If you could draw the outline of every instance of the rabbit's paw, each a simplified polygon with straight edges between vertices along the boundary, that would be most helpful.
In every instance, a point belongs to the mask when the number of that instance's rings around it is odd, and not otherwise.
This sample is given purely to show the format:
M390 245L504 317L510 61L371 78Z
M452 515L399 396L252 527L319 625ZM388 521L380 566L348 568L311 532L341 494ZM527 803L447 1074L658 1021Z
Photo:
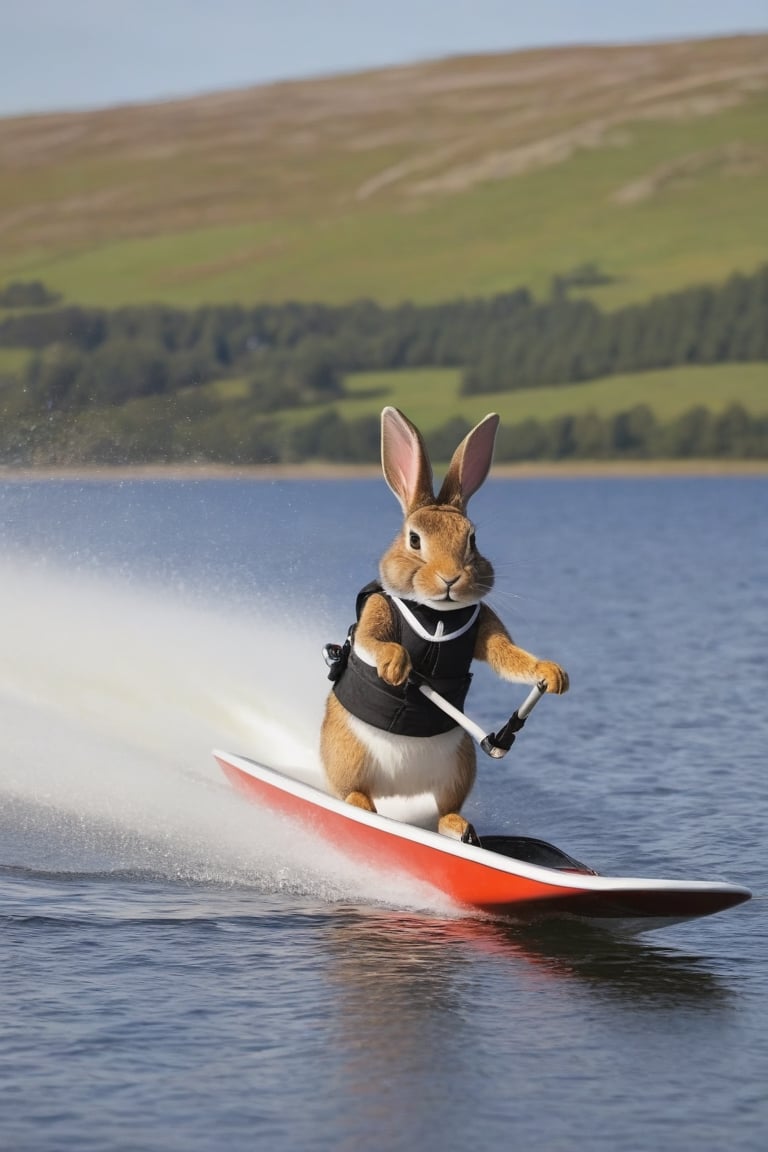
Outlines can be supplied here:
M565 670L555 663L548 661L537 661L534 671L537 680L544 680L547 685L547 692L561 694L567 691L569 686L569 678Z
M376 812L375 805L368 795L359 791L353 791L347 795L345 799L347 803L366 811L372 812Z
M404 684L410 674L412 666L409 654L402 645L395 643L382 644L381 653L377 662L377 672L384 681L395 686Z
M442 816L439 821L438 828L440 834L480 847L480 841L472 824L458 813L454 812Z

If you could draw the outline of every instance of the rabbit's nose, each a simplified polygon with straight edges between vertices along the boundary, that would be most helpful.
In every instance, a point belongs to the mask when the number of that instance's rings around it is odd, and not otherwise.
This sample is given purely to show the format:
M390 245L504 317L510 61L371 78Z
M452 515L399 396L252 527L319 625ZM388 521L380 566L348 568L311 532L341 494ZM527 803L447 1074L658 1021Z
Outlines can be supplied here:
M444 582L447 588L449 589L460 579L459 575L450 578L440 575L440 579Z

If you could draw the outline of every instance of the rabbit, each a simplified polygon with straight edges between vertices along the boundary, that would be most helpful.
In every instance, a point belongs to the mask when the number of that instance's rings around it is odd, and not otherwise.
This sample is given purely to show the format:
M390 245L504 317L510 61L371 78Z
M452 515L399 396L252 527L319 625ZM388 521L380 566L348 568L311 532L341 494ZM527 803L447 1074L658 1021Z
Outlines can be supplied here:
M568 675L558 664L540 659L515 645L497 614L483 601L494 585L493 566L477 549L474 524L466 516L467 503L489 474L499 417L489 413L457 446L438 496L434 496L431 464L421 433L398 408L385 407L381 416L382 473L405 514L403 527L379 563L380 581L365 587L358 597L358 622L351 631L352 641L347 662L328 696L320 737L321 760L331 794L372 813L379 797L412 797L431 792L437 805L439 833L471 843L479 843L473 827L459 812L476 779L476 755L470 736L417 689L420 674L457 707L461 708L470 683L469 666L473 658L487 662L501 678L529 683L545 680L549 692L560 694L568 690Z

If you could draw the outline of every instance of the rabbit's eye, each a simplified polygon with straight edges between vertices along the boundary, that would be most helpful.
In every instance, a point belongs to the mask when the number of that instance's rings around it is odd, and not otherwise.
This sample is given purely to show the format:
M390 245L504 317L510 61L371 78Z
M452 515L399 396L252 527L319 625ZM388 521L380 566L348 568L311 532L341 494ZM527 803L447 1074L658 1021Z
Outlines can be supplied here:
M471 553L474 553L476 550L476 537L474 532L472 532L469 537L468 545Z
M417 532L411 531L409 535L409 544L411 548L415 550L419 550L421 546L421 539Z

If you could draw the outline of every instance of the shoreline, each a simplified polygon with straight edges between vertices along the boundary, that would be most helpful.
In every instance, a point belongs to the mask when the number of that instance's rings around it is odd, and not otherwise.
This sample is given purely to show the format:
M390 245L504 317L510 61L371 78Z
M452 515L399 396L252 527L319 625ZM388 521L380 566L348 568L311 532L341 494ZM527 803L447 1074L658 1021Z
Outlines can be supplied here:
M0 465L0 483L59 481L91 482L166 481L189 482L223 480L249 481L374 479L382 477L380 465L347 465L308 463L300 464L238 466L234 465L194 464L153 465L14 468ZM768 460L687 459L683 460L579 461L559 462L500 463L493 466L491 479L529 479L692 478L736 476L768 476Z

